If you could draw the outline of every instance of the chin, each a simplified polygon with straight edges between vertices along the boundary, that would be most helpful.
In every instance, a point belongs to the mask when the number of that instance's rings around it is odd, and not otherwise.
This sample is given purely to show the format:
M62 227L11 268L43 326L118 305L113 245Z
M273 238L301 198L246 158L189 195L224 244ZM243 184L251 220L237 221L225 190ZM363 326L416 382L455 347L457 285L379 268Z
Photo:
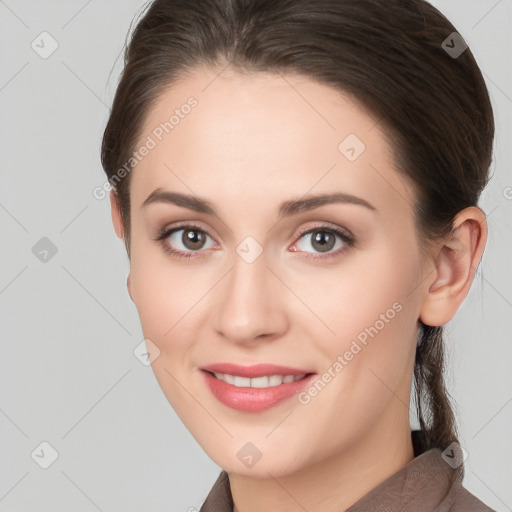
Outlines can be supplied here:
M249 441L234 441L228 446L216 446L211 450L203 448L209 457L220 467L227 472L254 478L260 478L281 477L298 471L304 467L305 461L297 459L297 454L301 450L289 443L289 453L284 453L282 447L267 442L266 447L261 447L262 443L253 442ZM234 455L229 456L230 453Z

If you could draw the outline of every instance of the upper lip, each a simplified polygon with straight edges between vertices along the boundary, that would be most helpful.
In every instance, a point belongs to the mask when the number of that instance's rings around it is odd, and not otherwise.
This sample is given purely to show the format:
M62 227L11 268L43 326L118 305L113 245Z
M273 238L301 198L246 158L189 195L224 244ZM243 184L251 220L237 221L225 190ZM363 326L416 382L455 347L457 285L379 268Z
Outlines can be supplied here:
M313 373L311 370L307 370L294 368L278 365L261 363L249 366L242 366L231 363L216 363L200 368L203 370L215 373L220 373L244 377L253 378L274 375L299 375Z

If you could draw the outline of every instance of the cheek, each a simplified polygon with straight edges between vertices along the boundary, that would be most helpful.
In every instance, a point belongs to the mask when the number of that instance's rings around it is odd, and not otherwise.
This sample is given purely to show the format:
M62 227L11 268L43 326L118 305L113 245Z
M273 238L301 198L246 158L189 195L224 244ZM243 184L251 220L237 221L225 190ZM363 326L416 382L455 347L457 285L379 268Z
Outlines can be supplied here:
M343 403L346 408L360 413L373 415L390 400L393 395L390 390L396 390L404 402L409 403L407 394L414 357L418 315L418 305L412 291L419 272L419 263L414 246L387 244L379 251L360 253L335 273L317 273L315 281L306 274L296 278L298 287L302 283L301 296L308 297L308 305L331 330L330 335L319 322L314 324L328 334L320 335L303 321L304 328L308 330L308 339L316 340L317 348L325 355L326 365L324 369L337 376L326 386L331 389L319 401ZM317 412L321 415L321 407Z
M178 320L180 305L183 301L182 287L177 278L169 269L164 269L155 257L155 252L134 242L132 250L131 269L130 267L132 295L133 300L137 308L144 336L153 340L161 348L161 340L166 339L172 332L172 328Z
M144 273L138 274L132 274L132 284L134 299L138 312L144 336L151 339L161 350L165 350L167 345L173 340L181 325L180 321L188 311L196 296L188 289L183 290L179 279L173 279L173 275L160 275L156 273Z
M311 307L335 333L319 336L318 331L303 323L315 352L320 351L324 356L325 366L322 370L326 387L319 385L320 392L303 396L305 405L304 414L309 417L314 417L323 430L321 438L349 444L357 439L363 430L377 424L378 418L388 410L407 411L412 367L414 361L417 308L409 295L412 281L416 275L416 267L412 261L397 265L393 254L381 254L381 266L364 265L356 271L355 267L341 277L338 283L329 283L327 279L316 280L317 285L324 285L325 294L317 293L312 298Z
M305 266L303 272L288 273L287 280L291 287L322 323L316 321L311 317L316 326L328 333L324 326L329 328L336 350L342 349L344 344L359 336L364 339L366 330L376 327L379 332L389 332L404 321L404 317L414 316L415 305L411 304L414 281L419 273L418 260L412 247L399 247L391 244L376 251L356 252L336 267L326 268L309 268ZM329 340L329 336L323 336L319 339Z
M152 249L145 252L141 250L133 252L131 267L131 279L133 300L137 308L144 336L152 340L163 353L184 350L190 341L197 338L197 330L205 314L206 308L209 303L208 294L214 287L219 278L219 271L193 265L189 266L170 261L167 256L158 254L158 250Z

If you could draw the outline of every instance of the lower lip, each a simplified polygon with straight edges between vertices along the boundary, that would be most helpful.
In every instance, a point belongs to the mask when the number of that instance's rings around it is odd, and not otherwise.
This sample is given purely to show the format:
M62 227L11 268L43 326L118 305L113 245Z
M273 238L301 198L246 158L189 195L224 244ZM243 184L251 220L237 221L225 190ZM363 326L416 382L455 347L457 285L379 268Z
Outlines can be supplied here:
M300 380L271 387L263 388L238 387L227 383L202 370L209 388L213 394L220 402L229 407L240 411L249 412L261 412L277 405L284 400L297 394L305 388L315 376L315 374L311 374Z

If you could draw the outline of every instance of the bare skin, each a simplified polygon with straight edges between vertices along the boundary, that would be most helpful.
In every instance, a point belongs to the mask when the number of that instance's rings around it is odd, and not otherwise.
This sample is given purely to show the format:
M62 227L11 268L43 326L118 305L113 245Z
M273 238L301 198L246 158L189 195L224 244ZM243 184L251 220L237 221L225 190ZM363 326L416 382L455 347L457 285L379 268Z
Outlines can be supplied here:
M443 325L453 317L469 290L488 233L482 210L471 206L458 214L452 236L429 245L425 256L420 249L425 246L414 223L415 190L395 168L391 148L379 123L347 95L303 77L263 73L243 75L229 69L218 75L211 70L199 68L163 93L146 118L140 143L193 95L198 105L138 163L131 176L131 262L129 290L140 316L143 332L161 351L152 366L163 392L187 428L215 463L228 472L236 512L323 510L327 512L344 510L412 459L408 405L419 319L430 325ZM219 402L206 387L200 367L219 361L243 364L270 363L309 369L322 376L364 330L384 317L383 326L307 404L293 397L261 413L240 412ZM277 211L282 202L332 192L350 195L369 205L341 201L280 218ZM168 202L142 203L157 188L204 198L214 206L218 215L200 213ZM182 226L204 236L203 248L184 246L181 230L165 238L165 245L193 257L181 257L168 253L155 239L160 229ZM249 264L235 250L248 235L254 238L264 252ZM338 146L350 134L355 134L366 149L352 162ZM263 456L249 469L236 455L250 441ZM304 231L315 228L336 241L326 252ZM115 195L111 192L112 216L117 236L125 236ZM353 244L329 231L335 227L353 239Z

